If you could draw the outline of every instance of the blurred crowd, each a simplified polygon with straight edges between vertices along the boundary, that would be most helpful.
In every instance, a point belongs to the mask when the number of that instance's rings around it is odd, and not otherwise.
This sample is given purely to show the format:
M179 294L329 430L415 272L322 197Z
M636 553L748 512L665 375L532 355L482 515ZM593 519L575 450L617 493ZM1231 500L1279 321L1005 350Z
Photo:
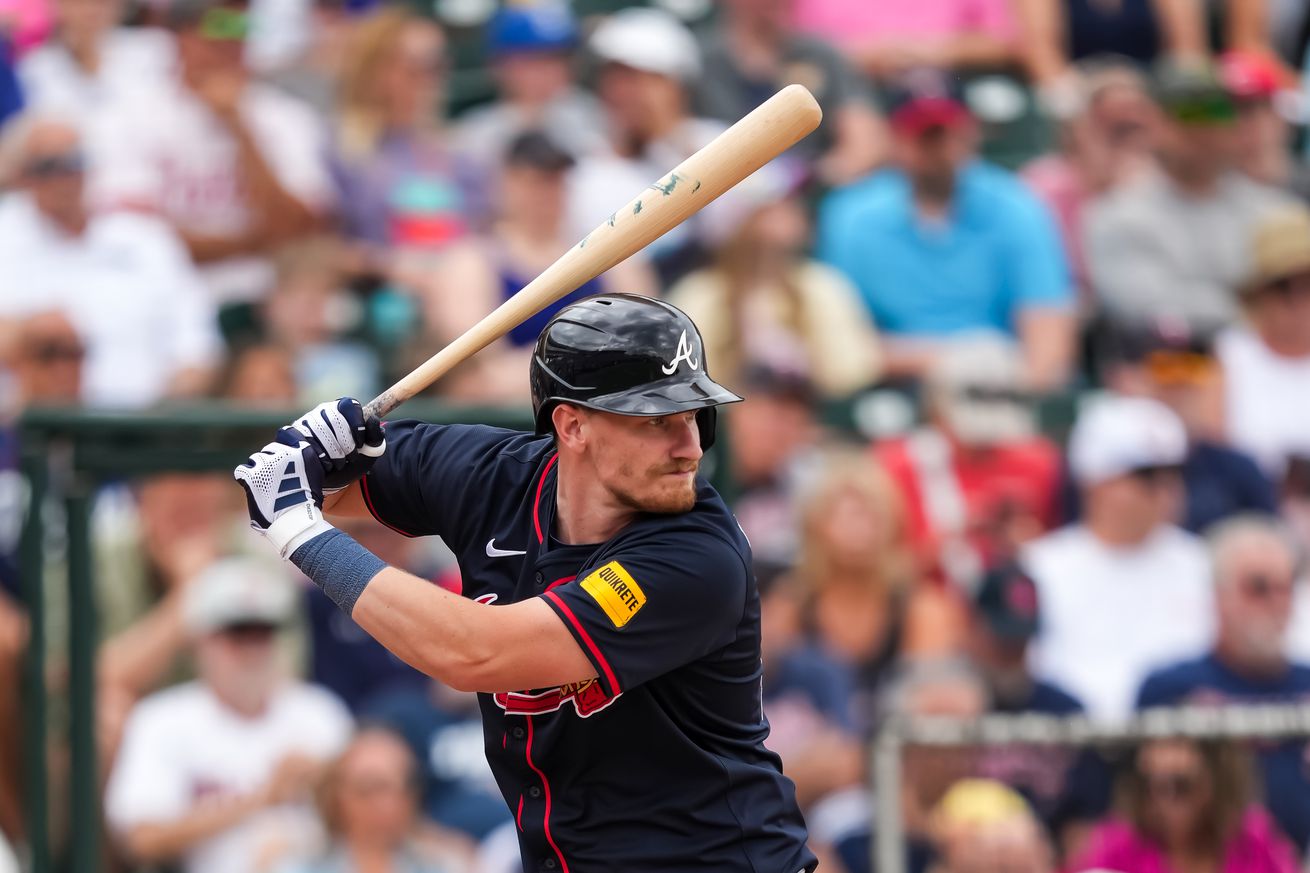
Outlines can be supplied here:
M19 679L28 636L15 553L23 512L17 422L24 409L51 404L134 411L205 399L291 412L336 396L370 397L510 297L595 225L786 83L806 84L825 110L819 130L665 237L512 331L431 389L439 402L525 408L529 348L553 310L601 290L666 296L700 325L715 378L749 399L725 411L716 473L754 547L762 605L765 712L827 871L870 871L876 792L899 791L911 872L1293 873L1310 849L1310 744L1157 740L1121 749L1009 747L906 752L903 786L869 785L867 743L889 715L1078 714L1114 722L1150 706L1310 701L1310 142L1310 7L1300 0L736 0L651 3L454 0L0 0L0 872L24 843ZM96 731L109 869L228 873L508 873L518 866L513 820L486 767L475 700L413 672L249 540L238 490L221 475L166 474L102 488L93 521L100 614ZM458 590L458 571L442 545L351 522L348 531L386 561ZM51 684L66 683L58 585L52 585ZM51 741L51 772L67 778L67 744Z

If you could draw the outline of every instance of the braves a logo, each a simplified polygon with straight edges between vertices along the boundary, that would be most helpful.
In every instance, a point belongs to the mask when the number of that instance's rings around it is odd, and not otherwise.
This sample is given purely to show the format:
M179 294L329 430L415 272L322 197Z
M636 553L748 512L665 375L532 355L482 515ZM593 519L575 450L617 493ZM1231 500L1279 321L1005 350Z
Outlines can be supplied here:
M693 350L687 339L687 333L684 329L681 334L674 357L670 363L661 367L662 372L666 375L671 375L677 370L678 364L685 360L692 370L696 370L699 365L699 360L692 357Z
M582 681L536 692L499 692L493 695L495 703L509 715L535 715L557 711L567 702L571 701L578 715L585 718L606 708L621 696L608 697L596 679Z

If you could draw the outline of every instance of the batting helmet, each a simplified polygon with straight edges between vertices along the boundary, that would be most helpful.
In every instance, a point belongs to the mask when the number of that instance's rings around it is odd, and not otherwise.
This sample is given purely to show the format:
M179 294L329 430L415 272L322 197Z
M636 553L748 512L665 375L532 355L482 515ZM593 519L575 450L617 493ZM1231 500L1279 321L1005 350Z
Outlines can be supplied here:
M703 343L698 329L685 313L661 300L630 294L607 294L583 299L561 310L547 324L535 344L529 378L537 433L553 433L551 415L554 407L563 401L592 409L633 416L655 416L696 410L702 449L714 442L716 406L743 399L711 380L707 373Z

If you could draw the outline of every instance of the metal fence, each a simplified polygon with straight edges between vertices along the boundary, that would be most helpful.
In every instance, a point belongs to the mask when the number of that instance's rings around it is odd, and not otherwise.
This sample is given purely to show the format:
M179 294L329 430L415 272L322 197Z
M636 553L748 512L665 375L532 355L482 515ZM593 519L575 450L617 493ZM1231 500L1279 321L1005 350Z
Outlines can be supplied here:
M1130 720L1118 723L1099 722L1083 716L1053 716L1033 714L989 715L973 720L891 717L883 725L873 743L870 759L872 784L875 788L872 869L882 873L906 873L906 847L901 805L902 756L906 747L970 748L1016 744L1031 745L1101 746L1131 744L1146 740L1171 737L1202 739L1310 739L1310 705L1276 705L1181 707L1146 710Z

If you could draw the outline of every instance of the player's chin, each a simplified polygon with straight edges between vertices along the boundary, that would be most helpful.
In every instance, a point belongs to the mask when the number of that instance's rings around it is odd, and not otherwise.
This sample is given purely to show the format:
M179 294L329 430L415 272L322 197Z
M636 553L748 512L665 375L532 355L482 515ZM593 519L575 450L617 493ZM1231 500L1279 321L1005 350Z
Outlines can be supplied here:
M686 477L678 476L661 477L669 480L652 489L642 502L642 509L647 512L661 514L676 514L690 511L695 505L696 498L694 474Z

